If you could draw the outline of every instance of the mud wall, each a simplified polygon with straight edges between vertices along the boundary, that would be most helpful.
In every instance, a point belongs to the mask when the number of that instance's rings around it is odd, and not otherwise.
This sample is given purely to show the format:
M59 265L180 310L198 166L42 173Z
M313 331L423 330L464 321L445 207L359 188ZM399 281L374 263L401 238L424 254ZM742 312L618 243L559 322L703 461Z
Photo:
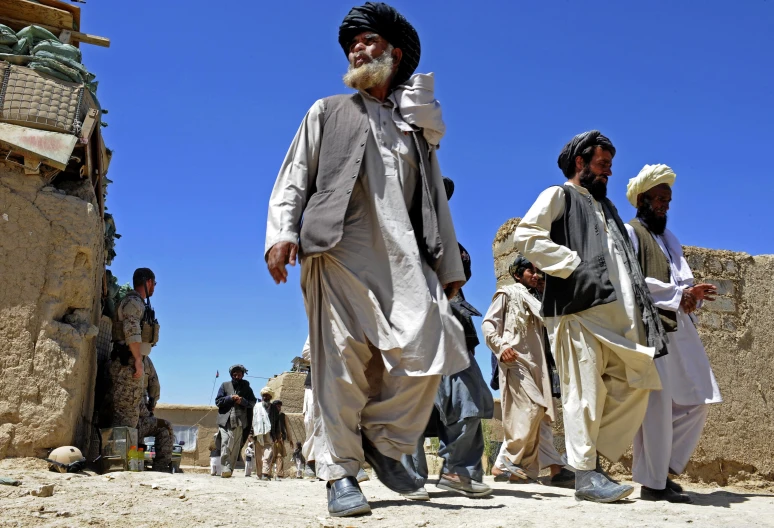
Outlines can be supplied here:
M88 183L73 182L55 187L39 176L27 176L21 167L0 163L0 321L0 459L9 456L46 456L50 448L73 444L84 448L91 422L96 361L95 348L103 266L103 223L93 190Z
M725 484L749 480L774 482L774 421L771 404L774 373L774 255L752 256L742 253L685 246L683 250L697 280L717 285L719 296L715 302L707 303L699 314L699 330L724 399L724 403L712 405L702 439L685 472L687 477L707 482ZM494 267L499 286L511 280L506 270L517 254L511 238L519 219L508 220L497 232L493 245ZM631 455L626 455L616 469L628 471L631 467Z

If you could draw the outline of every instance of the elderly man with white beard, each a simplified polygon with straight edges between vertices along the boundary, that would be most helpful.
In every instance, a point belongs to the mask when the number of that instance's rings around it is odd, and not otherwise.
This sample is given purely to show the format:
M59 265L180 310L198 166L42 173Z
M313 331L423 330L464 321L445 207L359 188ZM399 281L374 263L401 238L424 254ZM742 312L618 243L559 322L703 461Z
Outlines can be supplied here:
M636 217L625 226L636 251L647 285L669 337L668 354L655 360L663 388L650 394L645 419L635 438L633 453L633 480L641 485L641 500L691 503L690 497L682 492L682 487L667 477L669 473L679 474L683 471L700 439L710 404L723 401L706 353L696 328L697 320L695 312L704 301L713 301L717 290L713 284L694 284L694 278L678 239L666 226L676 174L666 165L645 165L636 177L631 179L627 188L627 199L637 210Z
M436 153L445 129L434 93L432 75L413 75L420 59L419 35L403 16L385 3L369 3L352 9L339 27L339 42L350 63L343 82L357 92L318 100L307 113L285 158L270 198L265 251L269 271L277 284L287 282L287 264L294 265L297 254L301 256L301 283L308 317L315 419L314 449L317 475L328 482L328 512L334 516L359 515L371 510L355 478L364 460L369 462L384 485L401 494L418 489L399 461L403 454L411 454L427 423L441 376L457 373L470 365L463 330L453 315L449 301L466 281Z

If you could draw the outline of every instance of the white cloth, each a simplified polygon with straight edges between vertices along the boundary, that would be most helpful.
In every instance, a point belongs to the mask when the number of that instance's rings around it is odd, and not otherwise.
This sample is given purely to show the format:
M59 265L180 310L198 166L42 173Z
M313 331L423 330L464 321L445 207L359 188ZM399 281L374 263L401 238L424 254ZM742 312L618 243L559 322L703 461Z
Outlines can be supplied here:
M263 439L265 435L271 432L271 423L268 414L261 401L258 401L253 408L253 432L259 444L263 445Z
M443 121L440 103L434 97L434 76L432 72L428 74L415 74L407 82L396 89L392 97L396 104L394 113L400 113L392 118L399 129L405 132L412 132L412 126L422 128L425 139L432 146L438 146L445 133L446 127Z
M420 252L409 216L415 188L420 178L416 148L397 105L396 92L383 102L361 92L370 127L360 176L353 187L341 241L328 252L302 259L302 283L309 322L315 421L314 453L318 477L329 480L356 475L363 461L360 433L365 434L383 454L396 459L411 453L427 422L441 375L451 375L470 366L462 327L454 316L442 286L465 278L441 174L434 151L430 153L433 196L444 253L436 272L425 262ZM284 240L298 243L298 225L316 174L321 143L323 103L318 100L308 112L286 156L270 200L265 250Z
M210 474L213 476L221 476L221 456L210 456Z
M567 464L566 458L558 452L555 446L553 433L551 425L549 421L543 420L540 425L538 462L540 471L553 465L563 466ZM502 471L508 471L505 462L505 456L507 453L507 442L503 441L494 466Z
M670 283L665 283L650 277L645 278L655 305L659 308L677 313L677 331L669 333L668 354L658 359L659 371L668 370L669 391L675 403L684 406L717 403L722 401L721 394L707 355L696 328L698 321L694 314L687 314L680 306L683 290L694 285L694 277L683 254L682 246L674 234L668 228L663 235L654 237L670 265ZM633 228L626 223L627 232L637 252L639 247L639 241ZM662 386L667 384L662 374Z
M593 307L578 313L559 317L546 317L545 321L561 380L568 463L576 469L589 470L596 467L597 450L611 460L617 460L629 445L641 423L647 407L647 391L662 388L653 361L655 349L643 345L645 334L640 313L636 302L630 277L611 237L607 236L608 228L601 205L592 198L596 214L587 222L596 224L607 250L604 254L610 281L615 289L617 299L613 302ZM578 253L553 242L550 236L551 224L565 212L564 187L552 187L541 193L519 224L514 234L516 249L546 274L561 278L569 277L581 261ZM589 196L588 189L575 185L580 194Z
M666 165L662 164L645 165L637 175L628 182L626 195L628 200L632 206L637 207L637 198L639 194L646 192L656 186L662 184L666 184L672 187L675 181L676 176L672 169Z
M306 435L304 443L302 447L302 454L307 462L311 462L316 460L314 450L315 423L313 390L310 388L306 388L304 392L303 408L302 409L304 419L305 435Z

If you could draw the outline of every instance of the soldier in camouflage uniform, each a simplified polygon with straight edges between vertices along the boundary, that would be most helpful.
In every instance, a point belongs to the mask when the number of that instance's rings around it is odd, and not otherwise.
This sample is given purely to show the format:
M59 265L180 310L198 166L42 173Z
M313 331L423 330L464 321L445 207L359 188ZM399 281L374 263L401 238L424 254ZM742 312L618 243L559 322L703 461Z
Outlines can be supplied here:
M157 418L152 414L160 396L160 386L157 373L149 356L144 356L143 360L144 370L143 396L139 408L139 416L138 435L140 439L150 436L155 438L155 457L153 463L153 470L167 472L170 467L174 436L171 423L166 420Z
M149 268L138 268L133 275L134 290L130 291L122 300L117 309L117 322L114 326L114 347L109 370L112 386L113 415L112 426L138 427L139 411L143 393L143 357L148 356L158 337L158 325L146 300L153 295L156 283L155 276Z

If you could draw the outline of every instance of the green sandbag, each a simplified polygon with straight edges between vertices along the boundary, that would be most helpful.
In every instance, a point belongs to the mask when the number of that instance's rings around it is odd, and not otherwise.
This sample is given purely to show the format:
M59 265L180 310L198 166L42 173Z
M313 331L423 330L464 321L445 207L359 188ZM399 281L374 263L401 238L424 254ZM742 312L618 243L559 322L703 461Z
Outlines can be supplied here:
M18 38L13 30L7 26L0 24L0 44L5 45L12 45L18 43Z
M2 44L0 44L0 53L8 54L12 54L13 52L12 48L6 45Z
M79 72L83 78L91 76L87 69L80 62L64 57L56 55L47 51L39 51L33 52L33 56L37 58L44 58L56 61Z
M44 51L52 54L56 56L66 58L76 62L80 63L82 59L81 53L79 49L69 44L64 44L57 40L49 40L51 39L41 41L34 46L32 50L32 55L37 55L38 52Z
M79 72L66 66L58 61L42 57L36 57L34 61L29 63L28 67L32 69L52 76L62 80L82 84L83 80Z
M28 55L30 50L30 39L26 38L21 38L13 47L13 53L17 55Z
M33 47L43 40L58 40L58 38L51 32L39 26L32 25L26 27L19 31L16 35L18 39L28 38L30 42L30 46Z

